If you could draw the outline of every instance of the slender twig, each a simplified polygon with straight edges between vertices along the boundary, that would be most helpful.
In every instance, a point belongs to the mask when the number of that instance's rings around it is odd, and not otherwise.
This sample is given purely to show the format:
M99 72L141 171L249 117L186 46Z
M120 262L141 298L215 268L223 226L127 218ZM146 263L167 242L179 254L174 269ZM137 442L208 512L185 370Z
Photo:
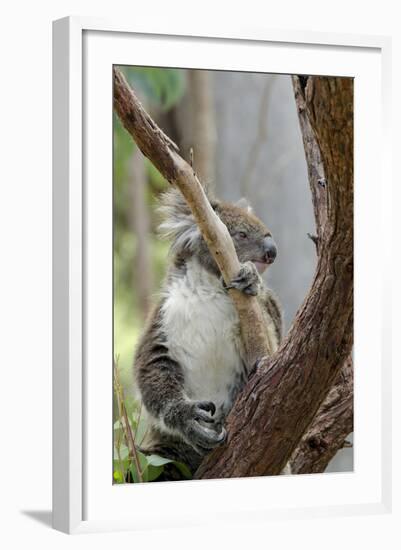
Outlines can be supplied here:
M317 236L318 235L314 235L308 232L307 235L310 240L315 244L316 250L318 249L318 244L319 240Z
M119 413L120 422L123 429L129 452L129 456L134 460L138 475L139 480L142 482L143 478L139 460L137 453L130 423L129 422L128 416L124 401L122 387L119 380L118 372L116 362L114 362L114 376L115 394L116 394ZM122 419L125 419L123 424Z
M133 437L134 439L134 443L136 440L136 438L139 426L139 423L141 419L142 405L142 399L140 402L139 412L138 412L136 425Z
M122 429L121 420L119 420L120 426L120 430L118 436L118 441L116 447L118 458L121 476L124 481L125 479L125 474L121 456L120 448L121 444L121 437Z

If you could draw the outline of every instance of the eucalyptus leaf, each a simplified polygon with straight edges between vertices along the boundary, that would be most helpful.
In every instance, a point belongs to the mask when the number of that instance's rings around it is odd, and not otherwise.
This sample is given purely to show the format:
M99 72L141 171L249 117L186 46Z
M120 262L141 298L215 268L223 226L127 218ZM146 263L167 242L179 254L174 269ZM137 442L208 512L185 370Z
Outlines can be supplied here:
M133 462L132 461L129 469L131 473L132 477L134 483L138 483L140 482L140 478L139 474L137 470L136 464Z
M152 482L150 481L155 481L163 472L164 468L163 466L157 467L149 464L147 468L147 481Z
M136 454L138 459L140 471L141 471L141 476L139 474L136 461L132 459L130 466L130 471L132 475L134 483L142 482L147 482L151 480L150 478L149 480L150 474L154 477L154 473L149 471L149 465L147 459L149 457L140 452L138 450Z
M115 470L113 474L113 478L116 483L124 483L124 479L122 474L121 471L117 470Z
M140 446L148 428L148 423L145 417L145 415L141 415L141 417L140 417L137 425L135 437L135 441L136 445Z
M147 462L153 466L164 466L165 464L174 462L173 460L169 459L153 454L154 455L149 455L145 458L147 458Z
M121 458L123 460L127 458L128 458L129 452L128 448L126 445L122 444L121 443L118 449L116 445L114 447L114 459L117 460Z
M182 475L187 479L192 479L192 474L189 468L186 464L176 461L174 461L174 465L178 468Z

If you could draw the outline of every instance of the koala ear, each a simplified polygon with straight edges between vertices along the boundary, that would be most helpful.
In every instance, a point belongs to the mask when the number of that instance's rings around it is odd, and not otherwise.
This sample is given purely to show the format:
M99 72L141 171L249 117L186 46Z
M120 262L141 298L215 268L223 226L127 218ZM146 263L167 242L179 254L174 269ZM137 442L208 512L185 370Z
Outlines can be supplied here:
M249 213L252 213L253 211L252 207L251 206L246 198L240 198L234 205L245 210Z

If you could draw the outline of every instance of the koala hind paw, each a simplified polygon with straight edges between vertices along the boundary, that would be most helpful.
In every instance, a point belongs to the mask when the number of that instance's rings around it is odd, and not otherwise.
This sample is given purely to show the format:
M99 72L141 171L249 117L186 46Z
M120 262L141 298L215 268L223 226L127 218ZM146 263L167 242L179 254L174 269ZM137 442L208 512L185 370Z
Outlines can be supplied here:
M185 438L198 453L203 454L217 446L223 444L227 436L226 431L219 421L212 417L216 414L216 408L213 402L203 401L196 401L191 404L187 410L186 416L184 419L184 426L183 430Z

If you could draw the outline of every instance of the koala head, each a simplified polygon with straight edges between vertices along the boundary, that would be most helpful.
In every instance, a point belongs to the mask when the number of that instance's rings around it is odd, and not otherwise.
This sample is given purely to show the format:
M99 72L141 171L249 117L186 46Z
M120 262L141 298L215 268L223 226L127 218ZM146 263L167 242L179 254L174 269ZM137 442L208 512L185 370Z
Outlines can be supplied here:
M252 209L245 199L242 199L235 204L230 204L218 202L214 208L216 212L227 228L233 240L238 257L241 263L248 261L253 262L261 274L275 260L277 253L277 248L270 232L260 219L254 215Z
M242 199L235 204L211 199L210 202L212 207L221 220L226 226L232 238L240 262L252 261L261 274L276 259L277 249L271 234L266 226L255 216L246 200ZM196 256L204 267L218 276L220 273L218 267L210 253L191 212L185 200L177 189L173 189L164 194L160 211L165 219L159 228L163 236L172 239L171 252L181 259L192 256Z

